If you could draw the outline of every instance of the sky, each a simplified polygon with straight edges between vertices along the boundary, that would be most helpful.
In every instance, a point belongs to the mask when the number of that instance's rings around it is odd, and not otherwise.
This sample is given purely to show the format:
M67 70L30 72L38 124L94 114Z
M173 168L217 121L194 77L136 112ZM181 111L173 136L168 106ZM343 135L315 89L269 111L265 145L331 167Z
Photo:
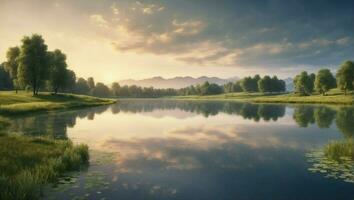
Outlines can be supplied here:
M70 69L74 70L79 77L93 77L97 80L107 83L124 79L139 79L160 76L167 78L178 76L215 76L223 78L260 74L278 75L283 78L293 76L303 70L314 72L321 68L330 68L333 72L346 60L354 60L354 0L200 0L164 0L158 1L100 0L0 0L0 61L4 61L7 48L21 44L22 36L37 33L43 35L49 50L60 49L67 55L67 61Z

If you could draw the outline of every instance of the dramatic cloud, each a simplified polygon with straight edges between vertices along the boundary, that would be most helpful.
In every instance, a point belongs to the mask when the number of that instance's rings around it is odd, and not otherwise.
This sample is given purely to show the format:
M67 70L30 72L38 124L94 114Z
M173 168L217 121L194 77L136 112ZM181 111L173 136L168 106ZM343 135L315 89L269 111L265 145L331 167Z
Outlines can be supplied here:
M321 67L328 67L333 69L345 60L354 59L354 2L350 0L316 0L312 1L302 0L260 0L256 1L238 0L225 0L221 1L209 0L164 0L141 1L119 0L107 0L103 1L91 0L56 0L42 1L38 0L20 1L1 0L0 13L0 29L0 42L5 45L0 47L0 51L4 54L7 45L16 45L22 34L41 33L51 42L61 44L68 54L75 55L75 66L89 66L93 69L98 65L110 66L110 71L120 66L119 72L124 71L124 76L130 75L133 68L147 77L146 71L154 71L144 69L149 65L157 71L154 75L187 75L184 69L189 69L188 75L215 75L216 71L220 70L216 75L229 76L229 71L239 76L257 73L268 73L270 69L291 76L303 69L314 71ZM107 55L105 59L100 56L93 56L101 53ZM83 63L87 56L91 59ZM143 60L141 63L137 64L137 60Z
M327 1L320 4L298 1L264 1L250 4L246 1L226 1L222 3L213 1L183 1L184 8L172 1L163 1L153 4L145 4L141 2L125 2L120 5L114 1L111 6L111 19L108 26L104 18L97 15L91 15L101 28L110 28L109 32L114 33L109 38L116 51L171 55L177 60L187 63L199 65L224 66L279 67L291 67L295 65L307 65L311 66L326 65L336 65L343 60L354 58L351 53L354 49L353 35L354 23L353 4L348 1L340 5ZM322 9L315 9L319 5Z

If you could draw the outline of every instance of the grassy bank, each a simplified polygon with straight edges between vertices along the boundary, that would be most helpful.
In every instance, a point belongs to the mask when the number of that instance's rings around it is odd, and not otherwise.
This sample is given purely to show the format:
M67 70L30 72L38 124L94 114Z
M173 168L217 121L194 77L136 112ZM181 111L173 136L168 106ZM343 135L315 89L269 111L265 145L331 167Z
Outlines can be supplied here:
M41 193L41 189L44 184L54 181L63 173L68 171L77 170L88 164L89 157L87 145L73 145L69 140L54 140L42 138L19 136L12 136L5 134L0 134L0 141L0 199L38 199Z
M17 94L13 91L0 91L0 114L20 114L34 112L44 111L48 111L62 109L70 109L84 107L103 105L114 103L116 101L109 99L105 99L82 95L66 94L51 95L50 93L41 93L36 96L32 96L32 94L25 92L20 92Z
M230 93L217 95L197 96L182 96L170 97L174 99L199 100L232 100L252 102L259 103L296 103L329 104L354 104L354 95L352 94L345 95L335 90L330 92L325 96L317 94L309 96L300 96L293 94L274 94L252 93Z

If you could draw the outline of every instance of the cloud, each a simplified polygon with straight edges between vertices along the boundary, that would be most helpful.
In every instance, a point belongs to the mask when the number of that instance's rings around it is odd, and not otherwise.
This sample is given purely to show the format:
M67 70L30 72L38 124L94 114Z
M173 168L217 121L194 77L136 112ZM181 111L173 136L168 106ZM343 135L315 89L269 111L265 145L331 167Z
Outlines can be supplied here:
M133 3L126 2L119 5L115 3L111 5L113 16L91 15L91 19L100 27L109 28L109 40L116 51L166 55L186 64L209 66L220 66L262 68L293 68L297 66L317 66L339 64L342 60L354 58L349 52L354 50L352 33L354 28L348 25L348 19L354 19L353 15L343 6L341 13L332 7L330 1L323 4L324 13L319 11L312 17L306 17L313 12L311 3L290 1L289 5L281 3L273 4L267 2L263 5L251 4L241 0L236 3L226 3L221 10L217 10L217 2L208 1L198 4L198 2L189 2L182 6L172 2L165 2L150 4L146 4L138 1ZM294 13L293 10L300 7L304 9L298 9L300 13ZM331 13L335 14L336 18L324 14ZM168 12L160 12L168 8Z
M165 8L165 7L160 5L154 4L144 4L138 1L137 2L136 0L134 8L133 6L132 9L133 10L139 10L145 15L151 15L157 12L163 11Z
M90 15L90 21L96 25L102 28L109 28L108 23L104 18L102 15L98 14L92 14L94 15Z
M176 29L172 32L176 34L187 35L193 35L197 34L201 32L205 25L202 21L196 20L185 21L179 22L177 20L173 20L172 24L175 28Z

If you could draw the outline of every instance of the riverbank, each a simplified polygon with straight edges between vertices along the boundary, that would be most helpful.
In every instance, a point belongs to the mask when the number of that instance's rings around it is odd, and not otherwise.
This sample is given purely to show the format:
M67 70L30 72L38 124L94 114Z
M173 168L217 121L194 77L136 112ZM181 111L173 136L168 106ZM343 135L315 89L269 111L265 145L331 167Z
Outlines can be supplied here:
M290 103L313 104L354 104L354 95L352 94L344 95L338 92L329 92L327 96L320 95L300 96L293 94L273 94L251 93L231 93L216 95L194 96L181 96L169 97L173 99L194 100L230 100L251 102L258 103Z
M53 95L50 93L41 93L37 96L33 96L29 93L21 91L17 94L13 91L0 91L0 114L12 115L13 114L22 114L27 113L40 112L63 109L72 109L86 107L104 105L115 103L116 101L111 99L107 99L94 97L90 96L69 94L63 94Z
M39 199L41 194L42 187L46 184L55 181L59 176L68 171L79 170L88 164L89 160L88 147L85 145L73 145L71 141L67 140L57 140L45 138L22 136L9 135L1 132L0 137L0 191L1 189L0 199L15 199L19 200L24 199Z

